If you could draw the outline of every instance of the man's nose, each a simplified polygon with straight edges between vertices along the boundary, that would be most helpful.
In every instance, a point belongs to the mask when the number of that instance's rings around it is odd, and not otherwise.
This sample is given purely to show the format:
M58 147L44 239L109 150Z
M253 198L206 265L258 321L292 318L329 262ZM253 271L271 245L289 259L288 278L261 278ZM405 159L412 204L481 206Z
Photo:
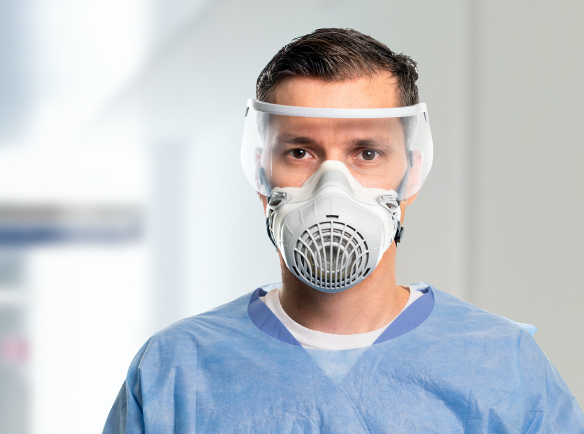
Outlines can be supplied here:
M324 153L324 160L322 161L326 161L331 160L344 162L345 157L342 151L338 149L326 149Z

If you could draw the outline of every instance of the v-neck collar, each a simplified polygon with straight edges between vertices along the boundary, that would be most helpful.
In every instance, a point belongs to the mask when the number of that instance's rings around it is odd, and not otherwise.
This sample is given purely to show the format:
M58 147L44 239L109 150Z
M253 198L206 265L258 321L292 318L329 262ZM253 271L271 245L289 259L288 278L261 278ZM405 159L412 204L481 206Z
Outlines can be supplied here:
M435 301L433 292L431 286L425 283L421 288L419 284L410 285L411 290L416 290L420 291L424 294L416 300L406 309L402 312L396 318L384 331L373 344L374 345L396 338L405 334L414 329L424 322L430 315L434 307ZM283 342L297 346L302 346L269 308L260 298L268 293L261 287L253 292L248 305L248 315L255 326L268 335Z

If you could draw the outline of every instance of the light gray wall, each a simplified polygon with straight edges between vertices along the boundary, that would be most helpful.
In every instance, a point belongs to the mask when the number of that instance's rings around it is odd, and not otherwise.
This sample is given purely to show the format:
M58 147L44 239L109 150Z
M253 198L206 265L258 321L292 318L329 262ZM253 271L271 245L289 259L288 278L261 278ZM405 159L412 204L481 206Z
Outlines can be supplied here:
M396 51L408 53L419 63L421 100L428 104L435 146L434 168L417 200L407 211L405 241L398 248L398 279L401 284L421 280L501 315L538 326L537 339L579 400L584 403L584 377L581 371L584 346L579 335L584 328L582 284L582 191L583 185L581 111L583 63L581 43L584 33L577 20L583 16L582 2L509 2L478 0L418 1L298 1L292 2L219 0L207 3L164 44L131 87L117 98L119 106L133 106L142 111L150 143L186 143L187 168L184 204L174 203L185 219L185 238L177 237L177 248L184 250L184 261L177 260L175 272L184 274L182 305L171 314L156 319L156 323L167 323L226 302L262 284L279 280L279 268L273 247L267 239L260 204L240 169L239 150L246 98L253 97L256 76L277 50L293 38L321 27L351 27L372 35ZM162 278L156 291L167 292Z
M584 135L582 127L582 102L584 98L584 30L581 19L584 15L584 1L553 2L535 1L506 2L481 0L476 6L473 33L475 44L474 62L469 72L473 77L472 97L473 123L469 147L473 152L468 165L473 168L471 175L469 259L472 271L468 281L471 300L482 308L539 327L535 338L557 368L581 404L584 404L584 314L584 209Z

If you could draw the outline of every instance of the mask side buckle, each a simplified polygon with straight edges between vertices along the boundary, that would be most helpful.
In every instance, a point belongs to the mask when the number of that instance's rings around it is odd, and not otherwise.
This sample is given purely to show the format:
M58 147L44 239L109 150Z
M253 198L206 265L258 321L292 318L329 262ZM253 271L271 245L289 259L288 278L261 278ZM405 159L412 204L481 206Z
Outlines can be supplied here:
M404 227L401 226L401 222L399 221L397 221L397 228L396 233L394 239L396 243L396 245L402 240L404 231Z
M396 222L396 231L394 237L396 244L402 240L403 236L404 229L401 225L400 218L401 211L400 213L399 202L400 202L394 195L390 194L388 195L380 195L378 199L378 203L385 208L391 213L394 218Z
M288 197L287 193L283 192L275 191L268 199L267 208L266 227L268 236L270 240L276 249L277 250L278 248L275 241L274 235L272 230L273 218L276 210L284 204L288 202Z

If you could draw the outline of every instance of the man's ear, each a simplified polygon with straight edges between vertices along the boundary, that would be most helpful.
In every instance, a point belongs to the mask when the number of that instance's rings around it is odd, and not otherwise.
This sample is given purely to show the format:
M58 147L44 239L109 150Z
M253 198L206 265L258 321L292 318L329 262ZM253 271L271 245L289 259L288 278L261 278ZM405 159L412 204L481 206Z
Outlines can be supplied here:
M417 191L414 195L405 200L405 204L408 205L412 204L415 200L418 194L418 192Z
M424 159L422 151L418 149L412 151L412 166L410 169L410 173L408 183L406 190L406 197L410 196L406 201L407 205L412 204L416 197L418 193L421 186L422 168Z
M261 188L261 183L259 175L259 170L261 169L262 149L258 147L255 148L254 157L255 170L254 173L254 178L256 185L256 190L262 189Z
M257 192L257 194L261 201L263 205L264 213L264 215L266 215L267 207L267 200L266 196L262 195L261 193Z

